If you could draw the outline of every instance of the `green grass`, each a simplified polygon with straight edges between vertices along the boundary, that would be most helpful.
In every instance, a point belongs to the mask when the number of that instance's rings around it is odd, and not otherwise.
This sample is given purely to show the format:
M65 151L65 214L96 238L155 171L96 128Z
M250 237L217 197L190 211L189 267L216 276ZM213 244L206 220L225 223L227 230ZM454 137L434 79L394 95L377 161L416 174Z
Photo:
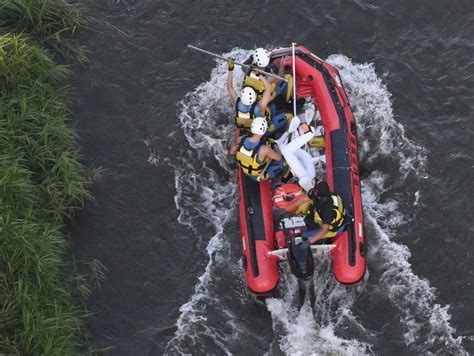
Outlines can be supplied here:
M76 353L83 313L73 303L73 295L86 295L88 291L82 284L66 275L64 264L67 242L64 237L64 221L90 197L87 188L88 182L75 145L76 135L69 125L69 98L67 90L58 84L67 78L68 70L65 66L56 64L52 58L52 50L61 55L80 54L72 49L69 37L80 24L79 14L76 9L59 0L40 0L16 1L0 0L0 26L4 32L0 34L0 354L15 355L70 355Z
M77 5L68 4L65 0L0 0L0 27L5 32L11 32L24 33L31 37L38 43L46 48L51 50L54 54L58 53L64 56L76 58L80 60L84 59L84 50L78 47L72 39L78 28L82 27L82 20L81 13Z

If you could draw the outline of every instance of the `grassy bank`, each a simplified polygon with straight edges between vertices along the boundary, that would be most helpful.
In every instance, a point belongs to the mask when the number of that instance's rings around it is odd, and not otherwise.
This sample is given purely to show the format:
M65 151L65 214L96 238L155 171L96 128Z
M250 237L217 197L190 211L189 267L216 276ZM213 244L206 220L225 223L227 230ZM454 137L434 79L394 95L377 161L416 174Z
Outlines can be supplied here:
M76 58L80 60L84 58L84 52L72 38L74 34L82 25L82 21L81 14L77 6L70 4L63 0L0 0L0 28L4 33L8 32L23 33L27 34L33 41L42 47L49 49L52 54L59 54L63 56Z
M0 0L0 283L0 354L39 355L70 355L75 353L81 321L81 313L72 303L72 292L64 272L64 258L67 246L64 236L63 222L88 197L85 174L75 147L75 134L68 124L69 106L68 92L58 84L63 82L68 73L67 67L54 63L52 57L58 55L81 55L72 46L70 36L80 23L77 9L60 0L10 0Z

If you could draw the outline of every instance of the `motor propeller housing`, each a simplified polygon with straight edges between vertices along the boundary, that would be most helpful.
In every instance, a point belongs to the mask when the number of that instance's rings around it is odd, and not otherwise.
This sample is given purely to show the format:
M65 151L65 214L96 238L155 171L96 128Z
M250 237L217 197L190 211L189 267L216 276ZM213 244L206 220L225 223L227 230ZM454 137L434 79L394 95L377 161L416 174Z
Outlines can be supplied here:
M293 237L289 240L288 247L287 259L290 266L291 271L297 278L302 279L306 279L311 278L314 272L315 266L313 255L311 251L310 244L306 241L299 237Z

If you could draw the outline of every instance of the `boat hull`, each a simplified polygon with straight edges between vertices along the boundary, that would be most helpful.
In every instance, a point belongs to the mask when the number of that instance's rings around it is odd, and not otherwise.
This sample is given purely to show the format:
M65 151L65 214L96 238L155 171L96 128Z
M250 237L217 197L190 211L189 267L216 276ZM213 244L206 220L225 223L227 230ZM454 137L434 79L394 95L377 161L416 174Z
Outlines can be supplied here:
M353 220L340 235L331 240L335 247L332 251L332 264L334 277L341 283L350 285L359 282L363 277L366 269L365 254L365 240L359 170L357 131L356 123L338 71L302 46L296 48L296 96L297 100L312 97L319 111L324 129L324 137L326 161L326 180L333 191L342 197L346 210ZM255 183L238 170L238 174L241 233L243 244L243 253L246 264L245 274L249 289L258 294L268 294L277 286L279 277L277 257L267 255L269 251L279 247L274 226L274 210L272 204L272 185L268 182ZM272 60L277 66L281 57L288 56L287 64L292 66L291 51L289 47L272 52Z

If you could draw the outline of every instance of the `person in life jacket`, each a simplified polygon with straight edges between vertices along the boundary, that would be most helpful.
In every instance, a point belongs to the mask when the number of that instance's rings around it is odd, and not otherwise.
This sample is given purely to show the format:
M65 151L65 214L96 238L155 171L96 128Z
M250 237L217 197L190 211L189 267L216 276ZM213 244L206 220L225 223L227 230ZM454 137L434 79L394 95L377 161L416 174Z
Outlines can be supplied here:
M344 231L346 223L346 212L343 203L342 198L337 194L330 192L329 185L324 181L317 181L312 189L308 192L308 198L312 200L311 204L307 213L304 219L307 229L302 235L303 239L307 239L309 243L314 243L322 239L335 237Z
M270 64L270 53L262 48L258 48L253 52L252 59L252 63L261 71L272 73L285 78L286 81L271 76L261 75L261 73L255 70L249 69L246 73L244 80L244 86L249 86L253 88L257 94L257 98L260 98L265 88L265 84L262 78L267 79L270 84L270 91L271 95L268 107L271 113L271 121L267 136L272 137L279 133L285 132L288 126L288 122L294 117L289 109L288 104L292 98L293 90L293 77L289 74L285 74L285 70L288 56L281 58L278 67L274 64Z
M267 145L266 141L263 137L267 129L268 124L265 118L261 117L256 117L251 124L251 135L243 136L239 137L235 143L230 148L229 153L235 156L238 164L244 173L254 181L260 181L272 178L279 173L283 171L284 167L282 156L278 149L274 149Z
M286 103L290 100L292 95L292 87L293 83L291 75L287 74L285 76L285 68L287 61L287 57L283 57L280 61L278 68L275 64L270 64L270 53L262 48L257 48L253 53L252 58L252 64L256 66L261 71L276 74L287 79L287 81L279 80L277 78L270 76L266 76L266 77L271 85L271 96L270 101L272 101L279 95L283 97ZM249 69L246 73L243 86L251 86L256 92L259 99L262 96L265 89L264 83L260 79L260 72L255 70Z
M233 74L234 64L232 58L228 58L227 63L228 67L227 88L230 98L235 105L236 115L235 119L237 127L244 130L249 130L253 119L257 117L264 117L269 121L271 117L271 112L268 106L270 99L270 94L271 94L269 82L265 79L262 79L267 89L264 92L262 97L258 100L257 95L254 89L247 86L242 89L239 97L233 86Z

